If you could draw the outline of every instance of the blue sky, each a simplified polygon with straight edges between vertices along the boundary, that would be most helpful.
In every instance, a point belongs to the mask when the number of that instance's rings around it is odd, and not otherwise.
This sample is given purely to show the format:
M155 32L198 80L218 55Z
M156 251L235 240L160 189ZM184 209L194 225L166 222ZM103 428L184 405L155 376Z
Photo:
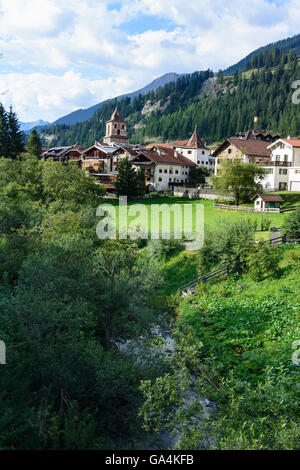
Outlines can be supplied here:
M158 76L168 72L186 73L210 68L216 71L233 64L258 47L299 33L300 15L300 0L185 0L72 0L0 0L0 99L7 108L12 103L23 122L41 119L51 121L76 109L89 107L105 99L141 88Z

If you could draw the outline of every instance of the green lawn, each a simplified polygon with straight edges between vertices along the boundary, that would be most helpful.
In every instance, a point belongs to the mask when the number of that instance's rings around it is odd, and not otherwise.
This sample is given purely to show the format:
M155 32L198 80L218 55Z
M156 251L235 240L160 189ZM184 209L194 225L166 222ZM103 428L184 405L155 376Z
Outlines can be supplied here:
M202 200L189 200L177 197L167 197L162 198L148 199L136 201L130 201L128 204L128 211L135 204L141 204L144 206L145 214L141 216L138 222L140 225L142 230L149 231L151 226L151 208L156 208L160 205L165 204L169 206L176 204L181 208L185 205L191 206L194 219L192 225L194 231L196 227L196 208L200 206L204 207L204 222L205 226L212 228L219 226L227 222L232 222L237 220L246 219L257 222L260 228L261 221L266 218L270 220L272 226L281 227L287 214L263 214L246 212L221 210L213 207L213 201L201 199ZM173 233L175 227L179 228L183 218L172 217L170 226L171 228L171 233ZM119 211L118 201L106 199L107 203L116 206L116 212L118 217ZM293 192L292 195L289 195L289 201L293 196L293 201L299 199L299 206L300 204L300 193L296 198ZM137 217L128 217L128 222L129 224ZM160 217L160 229L162 225L162 217ZM191 217L186 218L191 222Z

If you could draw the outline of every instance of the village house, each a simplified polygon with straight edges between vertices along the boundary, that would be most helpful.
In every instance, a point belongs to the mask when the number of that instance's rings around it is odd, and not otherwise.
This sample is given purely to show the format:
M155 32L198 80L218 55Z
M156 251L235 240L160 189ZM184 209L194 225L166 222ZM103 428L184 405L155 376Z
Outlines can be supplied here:
M253 133L247 133L245 137L228 138L217 148L213 154L216 160L215 163L215 175L217 176L221 167L222 162L234 160L245 163L262 165L270 161L271 157L271 150L269 149L270 141L269 139L262 139Z
M268 147L272 143L276 141L280 136L272 134L266 131L257 132L253 131L239 132L234 138L229 138L220 144L213 154L215 158L215 176L219 172L222 161L237 160L241 162L255 164L263 164L266 162L270 161L271 156L271 152Z
M258 212L280 212L280 210L281 206L284 201L283 200L279 195L273 194L258 194L253 198L254 202L254 210Z
M66 162L73 162L71 161L78 162L80 165L82 154L84 149L80 144L76 144L71 146L49 148L44 150L42 154L42 159L45 161L51 158L53 161Z
M264 190L277 190L296 191L300 191L300 140L293 140L289 138L287 139L279 139L268 146L268 149L271 153L270 161L266 162L264 166L266 173L266 175L262 183Z
M173 145L176 151L193 162L198 166L202 166L210 171L214 171L215 165L215 159L211 155L211 150L207 148L199 136L197 132L197 127L195 126L194 132L190 139L186 142L174 142Z
M149 150L141 150L138 155L131 160L136 168L142 168L145 170L146 186L148 191L163 191L171 188L174 186L182 186L188 183L190 168L198 166L195 163L177 152L173 148L158 145Z
M180 154L192 161L197 166L201 166L205 167L208 171L214 171L215 165L215 160L211 154L211 150L206 147L206 146L198 135L196 125L194 132L189 140L175 141L171 143L159 144L149 144L146 148L150 150L159 145L160 147L171 148Z

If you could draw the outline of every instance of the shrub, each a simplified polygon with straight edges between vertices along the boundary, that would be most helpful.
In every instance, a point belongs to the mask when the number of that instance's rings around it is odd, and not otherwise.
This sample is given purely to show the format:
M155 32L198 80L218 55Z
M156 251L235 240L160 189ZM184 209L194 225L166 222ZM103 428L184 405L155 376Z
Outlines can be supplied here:
M161 239L157 240L152 240L148 243L148 247L147 249L153 257L160 258L168 258L166 257L172 256L178 253L183 250L183 246L179 240L174 239L166 240Z
M300 208L297 208L297 210L289 215L286 219L284 225L284 233L289 236L295 236L299 237L300 235Z
M255 281L261 281L264 277L273 275L278 271L279 263L281 256L281 250L272 246L259 245L255 245L249 253L247 257L247 265L251 278Z

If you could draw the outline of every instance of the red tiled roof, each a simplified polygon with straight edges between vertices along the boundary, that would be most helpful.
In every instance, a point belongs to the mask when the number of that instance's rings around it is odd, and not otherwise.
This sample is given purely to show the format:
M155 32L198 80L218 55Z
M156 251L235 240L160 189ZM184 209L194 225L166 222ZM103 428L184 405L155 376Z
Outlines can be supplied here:
M280 139L287 143L293 146L294 147L300 148L300 140L286 139Z
M172 145L178 147L185 147L188 142L188 140L180 140L172 142Z

